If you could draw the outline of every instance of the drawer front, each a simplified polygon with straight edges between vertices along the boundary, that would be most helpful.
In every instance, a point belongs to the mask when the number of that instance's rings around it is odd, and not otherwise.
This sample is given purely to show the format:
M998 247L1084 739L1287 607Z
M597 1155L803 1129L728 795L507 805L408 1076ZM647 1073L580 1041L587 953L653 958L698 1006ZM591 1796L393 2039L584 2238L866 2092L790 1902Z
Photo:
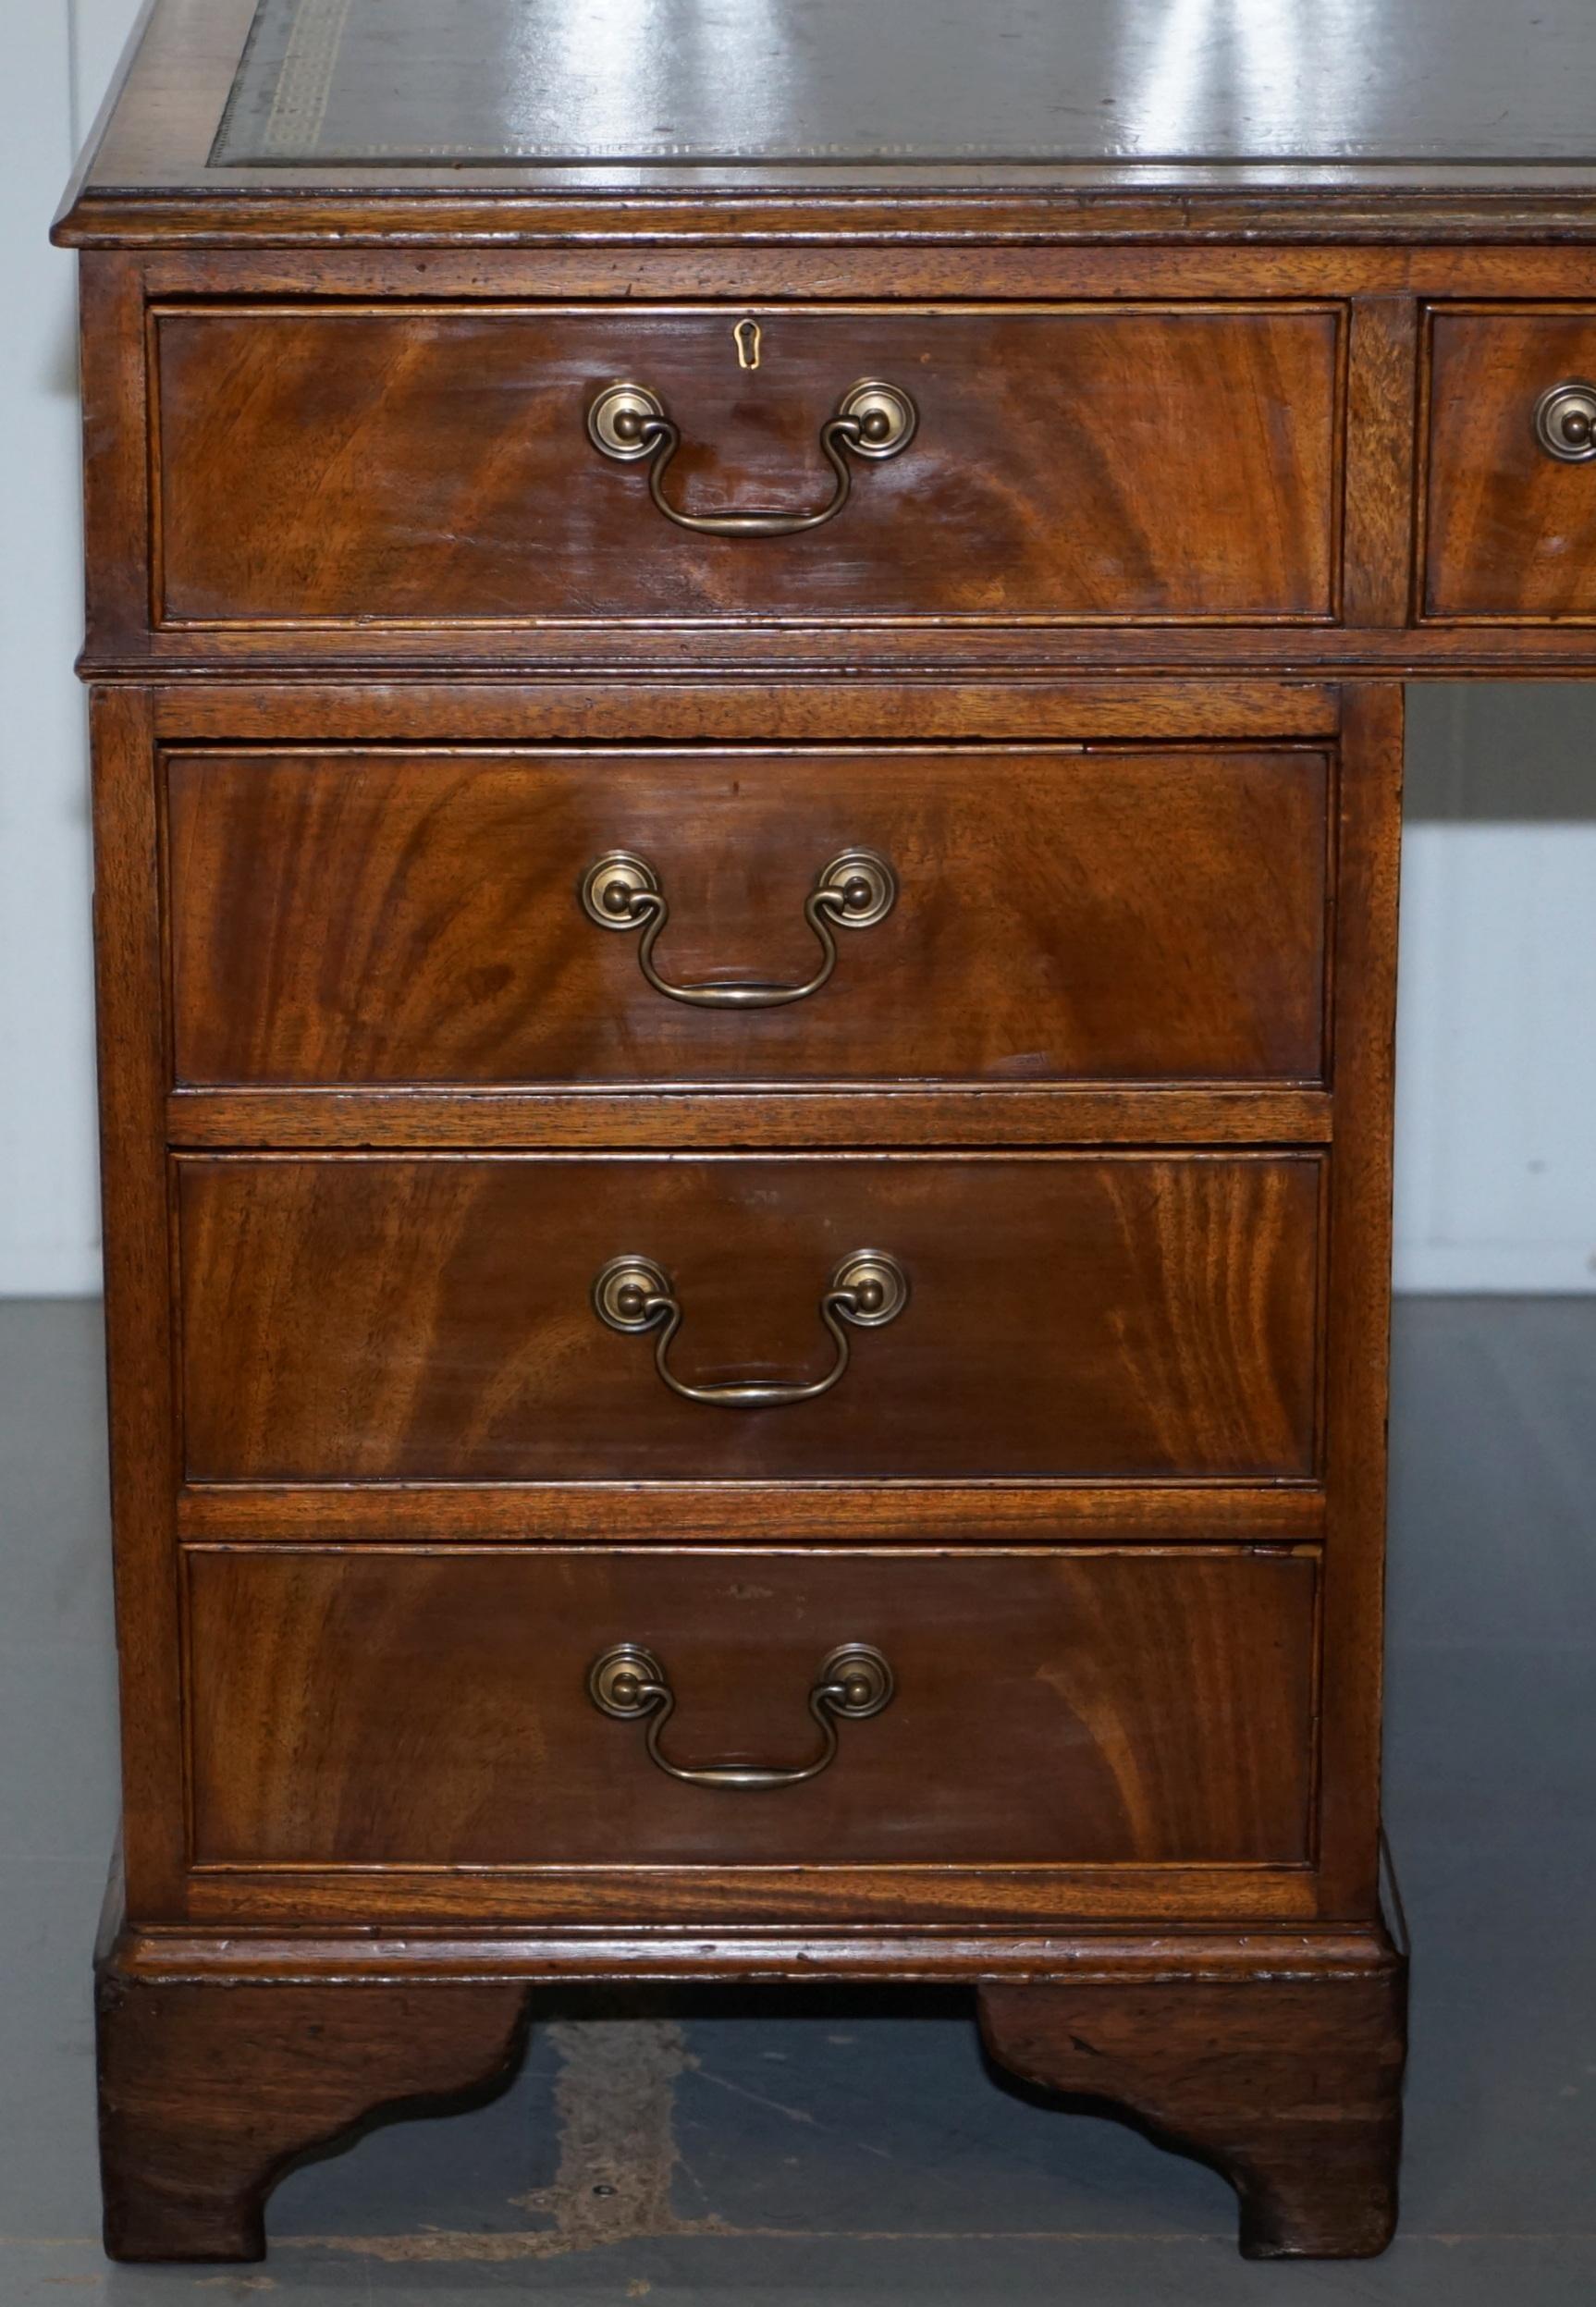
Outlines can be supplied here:
M1309 1478L1315 1469L1322 1156L1307 1154L1176 1156L494 1157L187 1158L178 1162L185 1449L193 1481L629 1480L1019 1476ZM813 1388L811 1398L757 1405L685 1398L677 1388ZM595 1310L595 1285L608 1273L607 1320Z
M1596 308L1440 312L1432 319L1430 416L1424 608L1434 620L1560 621L1596 620L1596 434L1588 436L1579 420L1596 408ZM1586 387L1585 394L1555 398L1566 386Z
M1337 307L782 308L759 313L760 367L740 366L735 308L254 307L166 308L154 320L159 479L155 620L169 626L471 622L964 618L1329 620L1335 612L1341 318ZM603 455L588 431L595 399L620 378L647 387L681 437L668 470ZM888 458L823 445L822 434L859 379L881 380L910 397L916 419L911 438ZM680 526L651 500L651 475L666 505L692 515L816 512L849 492L833 519L797 534L706 534Z
M201 1863L501 1866L774 1862L1302 1863L1309 1852L1317 1567L1310 1558L1218 1552L940 1557L294 1552L194 1552L188 1557L194 1853ZM794 1785L731 1789L677 1780L648 1754L649 1718L604 1713L589 1693L593 1664L621 1644L646 1650L676 1702L655 1739L661 1761L678 1768L798 1771L837 1750L828 1768ZM864 1646L887 1661L892 1695L878 1712L840 1717L808 1702L835 1650ZM858 1686L873 1704L884 1682Z
M1323 1075L1329 761L1318 751L983 749L858 753L189 755L167 762L169 888L176 1074L182 1083L773 1083L927 1080L1316 1080ZM606 914L607 856L629 852L654 883L615 883L631 901ZM858 853L864 902L849 908L847 859Z

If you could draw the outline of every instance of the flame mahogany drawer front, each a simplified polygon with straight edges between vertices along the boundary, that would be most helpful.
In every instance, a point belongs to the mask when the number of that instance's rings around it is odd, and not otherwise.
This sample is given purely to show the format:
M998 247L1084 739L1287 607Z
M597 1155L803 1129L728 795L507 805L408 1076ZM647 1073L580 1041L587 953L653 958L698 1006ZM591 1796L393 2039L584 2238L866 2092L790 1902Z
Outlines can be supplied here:
M1250 1155L182 1158L178 1164L186 1472L192 1482L627 1480L1021 1476L1314 1478L1318 1457L1319 1295L1325 1158L1307 1152Z
M418 303L158 307L152 320L156 463L154 617L160 627L338 625L358 651L362 632L399 624L865 619L1332 620L1338 613L1342 307L1278 304L747 308L761 335L755 371L729 307L558 308ZM732 542L673 518L740 523ZM747 533L760 518L792 531L774 537ZM602 400L622 380L642 392Z
M1436 620L1596 621L1596 306L1519 307L1437 310L1430 319L1430 436L1423 607Z
M981 1862L1302 1865L1309 1859L1317 1565L1313 1558L1211 1550L983 1556L335 1552L190 1552L186 1565L194 1663L190 1718L194 1858L202 1864L448 1865ZM593 1666L624 1645L621 1671L642 1651L675 1700L667 1719L610 1682L608 1712L594 1699ZM686 1784L671 1771L804 1772L814 1774L772 1790ZM810 1703L829 1667L841 1704Z
M168 883L176 1077L189 1085L605 1082L763 1084L953 1078L1317 1081L1324 1073L1330 768L1322 750L997 748L855 752L193 754L166 763Z

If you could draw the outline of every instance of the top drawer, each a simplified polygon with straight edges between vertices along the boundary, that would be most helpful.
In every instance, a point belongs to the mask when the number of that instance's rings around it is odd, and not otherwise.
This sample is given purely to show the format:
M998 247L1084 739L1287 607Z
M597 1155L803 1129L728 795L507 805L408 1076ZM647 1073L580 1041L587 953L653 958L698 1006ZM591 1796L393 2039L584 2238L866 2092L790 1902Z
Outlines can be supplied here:
M1596 307L1520 307L1442 310L1431 320L1430 433L1423 614L1435 621L1588 623L1596 619Z
M1336 612L1340 316L1336 307L775 308L215 305L157 309L153 332L158 463L153 618L165 629L561 623L738 620L1329 620ZM912 403L914 426L899 443L876 438L869 400L862 423L827 431L861 379L879 380ZM652 396L668 431L597 426L620 458L596 446L589 418L605 389L623 379ZM670 516L808 515L836 504L833 517L792 534L703 534Z

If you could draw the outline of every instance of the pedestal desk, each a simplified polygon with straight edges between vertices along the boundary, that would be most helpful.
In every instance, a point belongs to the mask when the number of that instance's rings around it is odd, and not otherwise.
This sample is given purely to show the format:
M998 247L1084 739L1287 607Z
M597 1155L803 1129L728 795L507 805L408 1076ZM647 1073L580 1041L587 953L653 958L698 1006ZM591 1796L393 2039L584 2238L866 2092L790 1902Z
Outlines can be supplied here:
M1596 16L1455 0L1198 11L1134 1L823 0L626 11L536 0L158 0L57 232L81 253L101 1044L126 1837L98 1971L108 2248L124 2259L259 2256L264 2195L289 2159L390 2102L473 2090L508 2070L550 1982L967 1982L993 2058L1036 2084L1115 2105L1233 2180L1251 2255L1373 2253L1393 2224L1406 1958L1381 1899L1379 1761L1394 930L1404 681L1596 669L1596 173L1589 160Z

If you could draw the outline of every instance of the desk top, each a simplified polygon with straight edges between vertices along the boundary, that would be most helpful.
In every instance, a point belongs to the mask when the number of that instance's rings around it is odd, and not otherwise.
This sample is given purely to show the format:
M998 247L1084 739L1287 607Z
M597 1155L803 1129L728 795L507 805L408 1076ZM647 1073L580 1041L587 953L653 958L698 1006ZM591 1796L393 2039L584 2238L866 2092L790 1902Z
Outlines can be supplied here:
M1596 229L1596 0L152 0L141 41L61 227L67 240L159 238L198 199L214 231L246 227L251 202L307 210L311 199L382 203L448 199L466 228L488 205L582 193L733 201L886 191L900 199L1012 190L1051 200L1058 218L1078 202L1131 211L1286 192L1296 210L1371 215L1398 234L1449 196L1452 221L1489 215L1513 229Z
M572 163L790 164L822 171L855 163L1246 162L1581 161L1596 152L1596 0L1540 0L1524 11L1497 0L260 0L213 156L222 166Z

